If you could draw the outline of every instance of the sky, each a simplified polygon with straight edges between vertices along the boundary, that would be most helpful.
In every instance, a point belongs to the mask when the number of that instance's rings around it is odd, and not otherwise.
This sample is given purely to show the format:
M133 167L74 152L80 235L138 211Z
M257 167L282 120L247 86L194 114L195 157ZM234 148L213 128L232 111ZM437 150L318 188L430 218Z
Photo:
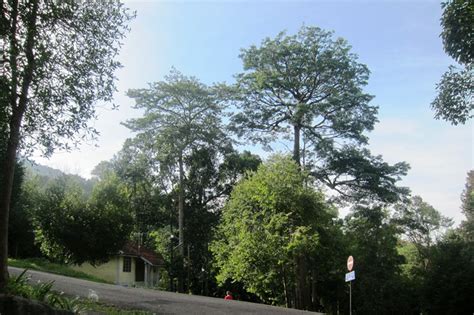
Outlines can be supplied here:
M174 67L186 75L197 76L203 83L234 82L234 75L242 71L242 63L238 56L241 48L257 45L266 37L275 37L281 30L294 35L302 25L314 26L333 31L335 36L345 38L359 57L359 61L367 65L372 73L366 91L375 96L372 104L379 106L379 122L369 136L371 153L382 156L389 163L407 161L412 168L399 184L409 187L414 195L419 195L443 214L452 218L458 223L464 218L460 209L460 195L464 188L468 171L474 168L474 126L472 120L463 126L453 126L446 122L434 119L430 104L436 94L435 87L441 76L454 61L444 53L440 36L441 29L439 22L442 13L440 2L427 0L387 1L382 0L324 1L251 1L197 1L126 1L126 6L137 13L130 25L131 30L124 42L119 58L123 66L117 73L117 91L114 101L120 108L112 111L109 106L102 105L97 108L98 119L92 124L101 132L98 141L85 143L72 152L58 152L48 159L36 156L35 162L89 178L92 170L100 161L109 160L120 150L125 139L133 135L120 123L128 119L140 116L140 112L132 108L134 102L124 94L131 88L145 88L149 82L160 81ZM255 146L254 153L261 154L261 148Z

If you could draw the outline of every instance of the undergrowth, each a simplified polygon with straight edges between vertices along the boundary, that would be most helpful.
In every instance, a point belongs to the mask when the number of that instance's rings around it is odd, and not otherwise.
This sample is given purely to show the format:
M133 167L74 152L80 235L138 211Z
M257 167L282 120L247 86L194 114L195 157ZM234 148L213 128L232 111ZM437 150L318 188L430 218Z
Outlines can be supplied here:
M56 309L64 310L72 312L75 314L88 314L89 311L93 311L96 314L119 315L150 315L151 313L146 311L121 309L114 306L107 305L88 299L82 299L78 297L71 297L64 295L64 293L53 290L53 281L44 283L39 281L36 283L30 284L30 279L27 275L27 268L20 275L11 277L8 281L6 288L6 292L11 295L20 296L27 299L40 301Z

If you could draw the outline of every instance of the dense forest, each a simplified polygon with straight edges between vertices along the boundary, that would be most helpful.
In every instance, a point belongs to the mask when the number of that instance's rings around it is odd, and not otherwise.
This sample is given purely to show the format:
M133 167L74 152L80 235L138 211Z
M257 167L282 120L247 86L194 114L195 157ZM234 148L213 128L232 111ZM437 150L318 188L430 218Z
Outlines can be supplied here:
M353 283L353 305L358 314L388 314L401 312L405 314L468 314L472 306L474 273L473 262L473 246L474 172L469 172L461 204L466 218L458 228L451 228L452 222L416 195L392 204L363 202L354 204L348 216L342 219L338 217L337 203L329 201L321 189L315 189L315 179L288 156L274 155L263 162L259 157L246 152L230 152L219 160L207 150L200 150L187 160L184 184L184 241L187 249L182 257L177 249L172 255L169 250L179 242L170 235L178 235L178 188L165 191L156 186L157 176L149 173L150 167L148 159L129 144L112 161L103 162L96 167L93 180L81 179L74 175L46 176L32 170L30 166L18 167L10 225L9 245L11 257L46 257L53 262L68 263L92 262L99 264L121 247L126 239L140 240L163 255L167 263L159 289L169 290L169 270L175 282L182 281L182 291L200 295L223 296L225 290L232 290L237 299L336 313L346 313L348 309L348 288L344 280L347 255L354 255L357 278Z
M42 257L61 264L103 263L130 239L158 251L166 261L159 289L222 297L226 290L232 290L236 299L336 314L349 314L349 286L344 280L347 256L353 255L356 280L351 283L354 314L471 314L474 307L474 171L468 171L464 191L459 191L465 220L457 227L432 206L398 183L410 170L406 162L390 164L368 149L369 134L377 121L378 108L371 103L373 96L365 91L370 72L367 66L359 62L347 41L317 27L303 26L296 35L283 33L241 50L242 72L235 74L236 83L207 85L174 69L162 80L139 89L130 89L127 94L144 115L122 122L133 134L111 160L102 162L95 167L90 180L43 169L17 157L12 178L10 204L6 203L8 226L8 256L17 258ZM55 113L45 113L44 125L34 119L38 113L26 111L27 128L43 142L47 153L82 126L80 116L93 117L92 107L82 107L94 98L108 100L113 89L112 85L92 96L85 92L67 116L54 118ZM2 162L11 156L12 118L21 107L21 97L16 108L0 110L0 139ZM432 105L441 118L463 124L469 117L469 109L452 119L453 105L443 101L446 85L439 84L440 95ZM90 87L83 79L71 82L70 93L44 102L64 101L56 107L60 113L82 87L86 92ZM117 40L113 27L123 30L129 17L119 11L110 12L109 41ZM263 157L241 147L257 145L279 153ZM41 82L44 76L38 79L36 93L40 102L48 97ZM93 73L98 82L112 73L110 69ZM469 53L463 61L470 76L473 56ZM7 190L7 170L1 174L2 193ZM116 55L93 50L107 62ZM19 142L16 147L31 148L34 144ZM339 216L341 209L351 209L346 217ZM32 14L25 14L26 31ZM59 131L48 138L48 128ZM51 20L62 14L54 11ZM2 76L2 84L11 79Z

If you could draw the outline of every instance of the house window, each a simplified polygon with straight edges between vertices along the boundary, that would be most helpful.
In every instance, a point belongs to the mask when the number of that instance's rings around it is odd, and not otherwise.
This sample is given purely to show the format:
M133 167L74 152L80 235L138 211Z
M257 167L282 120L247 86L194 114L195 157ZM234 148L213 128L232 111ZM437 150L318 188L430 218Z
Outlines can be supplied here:
M131 272L131 257L123 257L123 272Z

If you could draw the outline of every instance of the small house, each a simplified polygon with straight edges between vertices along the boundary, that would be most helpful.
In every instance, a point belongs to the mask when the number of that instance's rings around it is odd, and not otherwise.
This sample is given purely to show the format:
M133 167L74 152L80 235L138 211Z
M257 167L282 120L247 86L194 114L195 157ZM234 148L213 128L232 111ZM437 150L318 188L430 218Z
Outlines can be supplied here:
M133 242L127 242L121 250L106 263L96 266L86 263L79 266L74 266L73 269L84 272L113 283L126 286L135 286L152 287L157 286L160 280L160 271L164 266L164 261L161 255L145 247L139 245Z

